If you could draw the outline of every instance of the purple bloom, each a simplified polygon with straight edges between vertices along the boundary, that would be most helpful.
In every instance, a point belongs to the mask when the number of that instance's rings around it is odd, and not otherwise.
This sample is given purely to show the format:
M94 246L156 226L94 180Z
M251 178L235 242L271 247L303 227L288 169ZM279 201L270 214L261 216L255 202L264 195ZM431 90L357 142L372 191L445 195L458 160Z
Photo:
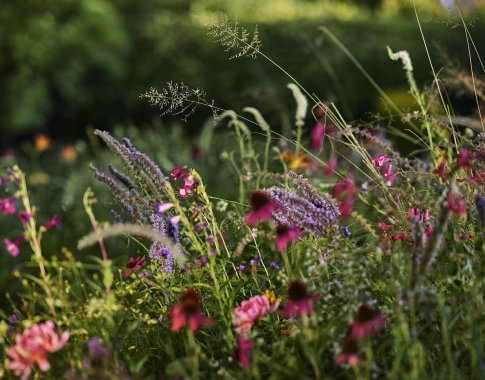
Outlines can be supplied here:
M212 245L214 242L214 236L210 235L209 234L206 238L206 242L210 245Z
M208 261L208 260L207 256L202 256L200 260L201 267L202 266L206 266Z
M302 234L312 234L318 237L326 236L329 229L337 229L339 212L338 206L325 195L319 192L303 177L291 171L288 175L304 196L303 197L290 190L275 187L262 190L277 206L272 212L272 218L277 225L285 225L297 230Z
M8 327L7 333L8 335L12 334L15 330L16 326L18 323L18 318L16 314L14 313L7 319Z
M241 271L241 272L245 270L245 268L246 268L244 264L240 264L236 267L237 269L237 270Z
M109 348L101 344L98 337L96 337L96 336L92 338L87 342L88 354L91 359L99 360L101 358L107 357L109 354Z
M11 198L0 199L0 212L3 214L14 214L16 210L14 202L15 202L15 198Z
M47 230L54 228L60 229L62 225L61 218L61 216L59 215L54 215L52 218L42 225Z
M351 233L348 227L345 226L341 228L341 232L344 237L349 238L351 235Z
M279 270L280 268L278 264L272 261L270 264L270 268L274 270Z
M138 276L140 279L144 279L149 277L149 273L147 272L140 272L138 275Z
M175 242L173 243L178 243L179 241L179 223L174 223L174 222L171 217L167 217L167 235Z

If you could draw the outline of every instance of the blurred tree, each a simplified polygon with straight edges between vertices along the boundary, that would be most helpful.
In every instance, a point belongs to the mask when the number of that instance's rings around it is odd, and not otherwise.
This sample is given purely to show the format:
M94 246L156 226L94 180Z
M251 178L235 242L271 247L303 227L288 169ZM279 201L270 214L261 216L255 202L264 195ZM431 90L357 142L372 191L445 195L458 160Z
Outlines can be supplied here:
M0 92L5 95L0 98L0 138L4 141L8 141L13 133L25 133L47 126L51 132L63 131L68 132L71 123L88 122L96 121L96 112L110 112L102 108L104 104L113 111L113 99L119 92L125 70L124 63L128 46L128 40L116 8L107 0L25 0L21 2L7 0L0 3Z

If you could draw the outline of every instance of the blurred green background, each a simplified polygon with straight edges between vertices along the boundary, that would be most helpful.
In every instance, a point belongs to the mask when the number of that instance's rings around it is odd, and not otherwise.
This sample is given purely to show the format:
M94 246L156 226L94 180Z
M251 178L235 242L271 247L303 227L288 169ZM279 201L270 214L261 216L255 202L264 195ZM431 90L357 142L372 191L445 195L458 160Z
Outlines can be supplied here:
M288 79L263 59L229 59L229 55L206 34L205 21L224 12L251 31L257 23L263 45L261 50L291 73L308 90L326 101L335 101L347 120L364 119L384 111L378 94L349 60L318 28L324 26L330 29L355 56L374 79L405 110L415 108L409 99L406 80L400 63L390 61L386 51L387 44L394 50L408 50L413 60L415 76L420 85L431 82L432 75L417 23L412 0L13 0L0 0L0 171L17 162L26 171L33 203L38 206L38 218L42 223L55 214L62 214L64 226L60 231L47 234L44 244L46 255L59 254L63 245L74 251L77 240L90 231L90 225L82 206L82 195L87 186L93 187L100 201L95 210L100 221L112 219L109 212L111 197L104 187L95 183L88 169L89 162L103 167L114 160L89 133L94 128L113 130L118 137L128 136L166 170L184 163L200 171L212 195L231 197L234 187L230 170L220 170L224 162L219 153L232 150L233 142L220 125L212 136L209 110L198 110L185 124L175 117L159 117L160 112L139 96L151 87L163 87L168 81L183 82L190 86L203 88L216 106L241 112L243 107L252 106L261 110L273 129L286 131L292 123L295 101L286 87ZM432 58L437 69L450 64L467 66L468 56L464 33L456 14L436 0L415 0ZM28 257L28 247L22 247L19 257L13 258L0 246L0 295L7 289L12 290L13 269L25 268ZM483 7L473 6L483 1L468 1L465 11L472 35L479 51L483 52L485 41L485 25ZM16 215L0 215L0 243L22 232ZM469 114L473 103L466 100L455 103ZM81 255L99 254L95 248ZM120 266L126 257L119 257ZM0 305L6 301L0 297Z
M142 0L1 0L0 8L0 146L12 145L38 131L69 141L84 135L85 126L111 129L116 124L135 124L141 126L159 115L138 97L151 86L163 86L167 81L184 82L191 86L203 88L217 106L235 108L250 105L261 108L280 121L284 103L292 100L289 94L281 90L288 80L262 60L228 60L228 56L207 34L203 25L206 19L224 12L252 30L257 23L263 43L263 51L297 77L303 85L324 99L336 100L349 120L377 110L378 98L366 81L336 47L318 31L318 27L324 25L337 35L383 88L395 90L405 87L400 66L389 62L385 48L387 44L396 50L407 49L413 58L417 78L421 81L430 80L430 70L417 25L411 0ZM432 47L438 46L451 57L467 58L462 28L454 28L453 16L442 7L439 0L416 0L425 35ZM484 22L477 18L471 30L478 46L484 46ZM196 129L203 119L197 117L189 124ZM432 49L435 58L442 60L436 49Z

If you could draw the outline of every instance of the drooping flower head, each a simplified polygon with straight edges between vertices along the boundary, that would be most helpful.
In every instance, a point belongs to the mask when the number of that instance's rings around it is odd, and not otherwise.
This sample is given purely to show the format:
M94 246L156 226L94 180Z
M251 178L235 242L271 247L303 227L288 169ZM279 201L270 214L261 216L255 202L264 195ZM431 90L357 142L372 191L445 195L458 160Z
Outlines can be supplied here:
M7 364L7 368L13 371L16 376L20 376L22 380L27 380L29 377L35 364L39 367L40 371L47 372L50 368L50 364L47 358L47 354L60 350L65 344L69 338L69 332L63 332L60 336L56 334L52 320L44 323L34 325L24 330L22 334L17 334L15 338L16 344L6 349L6 353L12 359Z
M145 263L145 256L144 256L136 258L131 257L125 267L127 269L121 274L125 277L128 277L134 269L136 271L142 268Z
M172 307L169 313L171 320L171 327L172 331L176 332L180 331L185 324L187 324L189 329L193 332L195 332L206 326L212 325L213 321L206 317L200 310L200 295L194 288L188 288L183 291L180 297L180 301Z
M384 327L387 322L386 318L380 313L365 303L363 303L359 308L353 322L351 324L349 330L349 336L354 339L366 339L371 337L377 334Z
M253 191L249 198L249 203L251 207L251 211L245 216L245 223L251 226L257 226L260 221L265 222L269 221L271 218L272 212L276 209L276 205L267 194L261 191Z
M286 247L288 243L295 240L299 238L300 236L298 229L290 227L286 225L278 225L276 229L276 249L281 252L285 251Z
M292 280L289 285L287 293L288 294L288 298L281 312L282 315L288 318L299 317L305 315L309 315L313 314L313 307L312 303L320 298L316 295L309 293L306 286L302 281L296 280Z
M337 365L341 365L347 363L351 366L356 366L361 362L361 358L359 354L359 345L358 341L347 336L344 340L342 344L340 353L336 356L335 360Z

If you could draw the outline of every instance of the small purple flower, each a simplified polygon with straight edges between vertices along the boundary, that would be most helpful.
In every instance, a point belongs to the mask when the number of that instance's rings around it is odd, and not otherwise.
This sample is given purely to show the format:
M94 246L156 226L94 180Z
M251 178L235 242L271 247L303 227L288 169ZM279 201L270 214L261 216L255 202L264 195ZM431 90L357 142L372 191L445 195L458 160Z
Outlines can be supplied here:
M270 269L277 270L281 269L280 268L279 265L275 262L272 261L270 264Z
M138 275L138 276L140 279L144 279L149 277L149 273L147 272L140 272Z
M202 266L206 266L208 261L208 260L207 256L202 256L200 260L201 267Z
M351 233L348 227L345 226L341 228L341 232L344 237L349 238L351 235Z
M7 319L8 327L7 333L8 335L12 334L15 330L16 326L18 322L18 318L16 314L14 313Z
M167 235L175 242L173 243L178 243L179 241L179 223L174 223L173 219L169 217L167 217Z
M95 359L98 360L101 358L107 357L109 354L109 348L101 344L98 337L97 338L96 336L92 338L87 342L88 354L91 359Z
M212 235L208 235L206 238L206 242L210 245L212 245L214 242L214 236Z
M236 268L238 269L236 270L243 272L245 269L246 268L244 264L239 264Z
M211 250L210 248L209 255L211 255L211 256L216 254L217 252L215 248L212 248Z

